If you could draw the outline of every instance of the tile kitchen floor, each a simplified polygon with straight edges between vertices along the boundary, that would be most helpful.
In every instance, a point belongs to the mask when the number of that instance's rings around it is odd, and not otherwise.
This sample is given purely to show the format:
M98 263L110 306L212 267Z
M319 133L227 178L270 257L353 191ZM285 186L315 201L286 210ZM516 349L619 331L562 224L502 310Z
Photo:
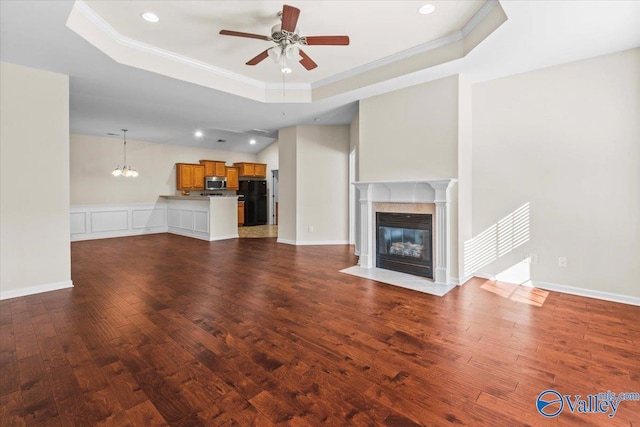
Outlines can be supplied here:
M277 237L278 225L261 225L257 226L238 227L238 233L240 238L266 238Z

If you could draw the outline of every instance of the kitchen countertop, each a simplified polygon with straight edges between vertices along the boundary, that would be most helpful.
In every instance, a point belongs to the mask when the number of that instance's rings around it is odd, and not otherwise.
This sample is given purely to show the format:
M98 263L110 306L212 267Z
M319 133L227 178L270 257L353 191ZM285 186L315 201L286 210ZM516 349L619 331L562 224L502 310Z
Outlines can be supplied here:
M191 195L187 196L179 195L160 195L159 197L170 199L196 200L200 200L221 199L226 199L230 198L239 199L237 198L241 196L236 195L230 196L211 196Z

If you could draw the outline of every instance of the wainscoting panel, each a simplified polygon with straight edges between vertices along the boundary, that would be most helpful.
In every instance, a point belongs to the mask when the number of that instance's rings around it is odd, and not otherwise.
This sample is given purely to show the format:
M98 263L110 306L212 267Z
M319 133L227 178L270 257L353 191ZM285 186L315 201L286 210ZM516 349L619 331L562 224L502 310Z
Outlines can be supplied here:
M208 233L209 231L209 213L200 211L194 211L194 230L199 232Z
M194 228L194 212L191 210L180 210L180 227L183 229L189 230L193 230Z
M71 225L70 229L72 235L85 234L87 231L87 212L72 212L70 215Z
M71 228L71 241L76 241L98 239L167 232L168 228L167 219L167 206L163 202L153 204L134 204L100 205L71 206L70 212Z
M165 208L157 208L153 209L138 209L132 210L132 228L136 229L147 228L166 227L167 223L167 217L166 219L167 212Z
M107 232L115 232L128 230L129 226L129 222L128 220L129 214L128 210L112 210L110 211L97 211L90 212L91 223L91 227L90 229L92 233Z
M209 210L203 207L202 209L198 207L194 208L193 204L186 204L174 203L167 209L168 213L168 226L167 231L170 233L211 241L209 226L210 217Z

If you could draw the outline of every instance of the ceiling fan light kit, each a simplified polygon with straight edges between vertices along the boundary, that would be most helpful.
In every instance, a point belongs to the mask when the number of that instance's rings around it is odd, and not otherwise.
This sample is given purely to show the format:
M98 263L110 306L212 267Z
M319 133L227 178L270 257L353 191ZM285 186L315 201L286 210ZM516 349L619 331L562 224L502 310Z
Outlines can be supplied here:
M299 62L306 70L312 70L318 66L298 45L349 45L349 37L345 35L331 36L300 36L298 27L296 27L300 13L300 10L292 6L284 5L282 11L277 13L282 22L273 26L271 30L271 36L264 36L256 34L227 30L221 30L219 34L238 37L251 38L275 42L277 46L267 49L248 61L246 65L255 66L269 56L273 61L282 65L281 72L287 74L293 70L287 65L287 61Z

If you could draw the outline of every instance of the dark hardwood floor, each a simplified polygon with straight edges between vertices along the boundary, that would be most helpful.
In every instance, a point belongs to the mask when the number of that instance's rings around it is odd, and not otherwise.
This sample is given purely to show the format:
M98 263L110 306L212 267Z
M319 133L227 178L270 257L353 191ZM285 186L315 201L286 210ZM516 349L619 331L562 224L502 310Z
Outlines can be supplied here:
M337 272L357 262L350 246L297 247L275 243L275 239L238 239L212 243L166 234L72 243L72 277L75 288L1 301L0 396L2 426L157 426L286 425L307 426L400 426L456 424L478 426L555 425L640 425L640 401L620 402L616 415L571 413L566 406L557 417L546 419L536 411L536 398L548 388L566 394L584 396L601 392L640 392L640 307L625 305L475 279L439 298Z

